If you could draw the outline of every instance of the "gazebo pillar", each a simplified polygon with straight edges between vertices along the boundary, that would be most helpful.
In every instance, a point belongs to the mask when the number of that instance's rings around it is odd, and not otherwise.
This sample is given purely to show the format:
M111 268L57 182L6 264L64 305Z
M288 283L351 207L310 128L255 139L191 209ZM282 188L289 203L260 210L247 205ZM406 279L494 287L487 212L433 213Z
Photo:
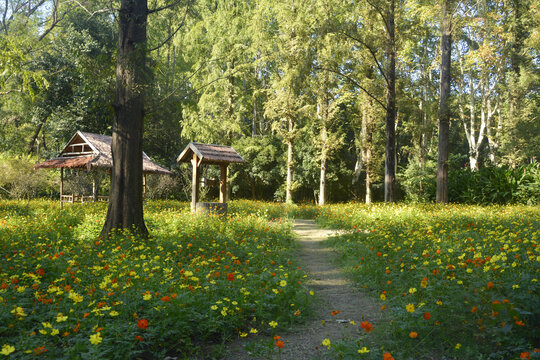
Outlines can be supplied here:
M191 210L195 212L196 206L197 201L198 203L199 195L199 187L200 173L196 154L193 154L193 159L192 157L191 163L193 168L192 175L192 193Z
M219 199L220 203L226 203L227 201L227 170L228 164L221 164L220 167L221 172L220 181L220 192Z
M63 167L61 167L60 170L60 181L61 179L60 186L60 206L62 209L63 205L63 186L64 174Z

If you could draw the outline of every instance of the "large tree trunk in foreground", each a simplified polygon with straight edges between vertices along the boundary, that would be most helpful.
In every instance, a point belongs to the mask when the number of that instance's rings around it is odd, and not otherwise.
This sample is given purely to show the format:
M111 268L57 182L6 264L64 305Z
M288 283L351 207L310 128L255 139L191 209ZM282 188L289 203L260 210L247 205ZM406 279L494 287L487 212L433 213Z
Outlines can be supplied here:
M439 123L438 146L437 188L436 189L436 201L439 203L448 203L448 160L449 152L448 148L449 136L450 110L449 109L450 87L451 51L451 19L448 10L449 5L447 0L444 0L442 7L442 26L441 49L440 95Z
M395 32L394 9L395 5L394 0L390 0L389 7L386 15L387 27L387 56L388 67L386 73L387 80L386 99L386 143L385 166L385 202L395 202L394 190L395 178L395 153L396 149L395 142L395 121L396 115L395 68L396 64L395 55Z
M113 168L112 167L110 198L106 220L101 235L106 238L114 229L126 229L143 236L148 236L148 231L143 220L143 189L142 144L144 109L144 87L146 83L146 42L147 0L122 0L119 16L119 46L117 58L116 78L115 115L113 127L112 146Z

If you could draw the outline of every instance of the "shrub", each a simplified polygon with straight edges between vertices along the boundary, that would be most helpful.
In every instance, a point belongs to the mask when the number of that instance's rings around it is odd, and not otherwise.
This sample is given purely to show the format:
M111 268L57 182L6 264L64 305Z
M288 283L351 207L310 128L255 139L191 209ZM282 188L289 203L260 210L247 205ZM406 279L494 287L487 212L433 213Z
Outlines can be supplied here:
M16 157L0 154L0 197L14 198L18 199L43 196L54 191L56 184L54 179L54 175L46 171L34 171L33 167L37 162L36 158L29 156L16 156Z

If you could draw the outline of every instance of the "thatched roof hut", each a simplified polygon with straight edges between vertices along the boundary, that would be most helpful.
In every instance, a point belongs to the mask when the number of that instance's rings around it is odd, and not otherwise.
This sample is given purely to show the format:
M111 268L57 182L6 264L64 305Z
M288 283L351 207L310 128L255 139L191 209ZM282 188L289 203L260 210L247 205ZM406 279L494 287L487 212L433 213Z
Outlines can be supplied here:
M43 168L79 168L89 170L96 169L100 169L108 171L112 170L112 150L111 152L112 137L110 136L78 131L71 139L57 157L35 165L34 169ZM172 172L154 162L143 152L143 173L150 173L166 175L172 175Z
M93 178L92 197L79 196L74 194L68 195L63 194L64 172L64 168L84 169L88 171L95 169L111 172L113 166L111 145L113 137L109 136L77 131L57 157L35 165L33 169L46 168L58 168L61 170L60 175L60 199L61 203L68 202L72 204L78 202L106 200L107 197L98 197L96 191L96 183ZM143 192L146 188L146 174L172 175L172 172L154 162L143 152L142 154L143 162Z
M192 198L191 207L192 211L197 211L198 207L202 209L207 206L214 207L219 207L222 212L226 213L227 209L226 203L228 191L227 180L227 168L230 163L242 163L246 161L230 146L211 144L206 144L190 142L187 146L177 158L177 162L191 162L193 171L192 176ZM200 164L220 165L220 204L210 203L199 203Z

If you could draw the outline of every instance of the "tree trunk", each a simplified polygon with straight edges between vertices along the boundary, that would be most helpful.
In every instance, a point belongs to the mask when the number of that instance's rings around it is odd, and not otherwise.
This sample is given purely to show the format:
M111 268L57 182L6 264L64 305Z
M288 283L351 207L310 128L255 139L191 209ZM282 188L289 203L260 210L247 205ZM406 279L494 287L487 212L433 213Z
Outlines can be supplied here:
M326 201L326 156L325 152L323 152L321 160L320 171L320 181L319 194L318 205L321 206L325 205Z
M143 219L143 186L142 145L144 110L144 89L147 77L146 60L146 44L147 0L122 0L119 15L119 47L117 56L116 75L115 113L113 128L112 143L112 153L113 163L109 204L105 223L101 233L102 237L108 237L111 232L116 229L126 229L143 236L149 235Z
M287 158L287 167L286 190L286 203L292 203L293 201L292 196L292 192L293 170L293 154L294 146L293 141L294 140L290 139L287 142L288 149Z
M395 202L394 190L395 178L395 129L396 107L395 78L395 68L396 64L395 55L395 25L394 16L395 0L390 0L386 16L387 26L387 42L386 56L388 64L386 74L387 81L386 98L386 143L385 166L385 202Z
M439 124L438 145L437 185L436 192L436 199L437 203L448 203L448 164L449 148L448 150L449 136L450 111L449 107L450 91L451 48L451 20L449 12L449 5L447 0L444 0L442 6L442 25L441 48L440 94Z
M372 170L373 172L372 159L373 135L373 118L372 120L373 99L368 99L364 94L364 100L362 108L362 127L361 131L362 147L362 162L364 163L366 176L365 181L365 203L369 205L372 201L372 193L371 188L372 184L371 180L373 177Z

